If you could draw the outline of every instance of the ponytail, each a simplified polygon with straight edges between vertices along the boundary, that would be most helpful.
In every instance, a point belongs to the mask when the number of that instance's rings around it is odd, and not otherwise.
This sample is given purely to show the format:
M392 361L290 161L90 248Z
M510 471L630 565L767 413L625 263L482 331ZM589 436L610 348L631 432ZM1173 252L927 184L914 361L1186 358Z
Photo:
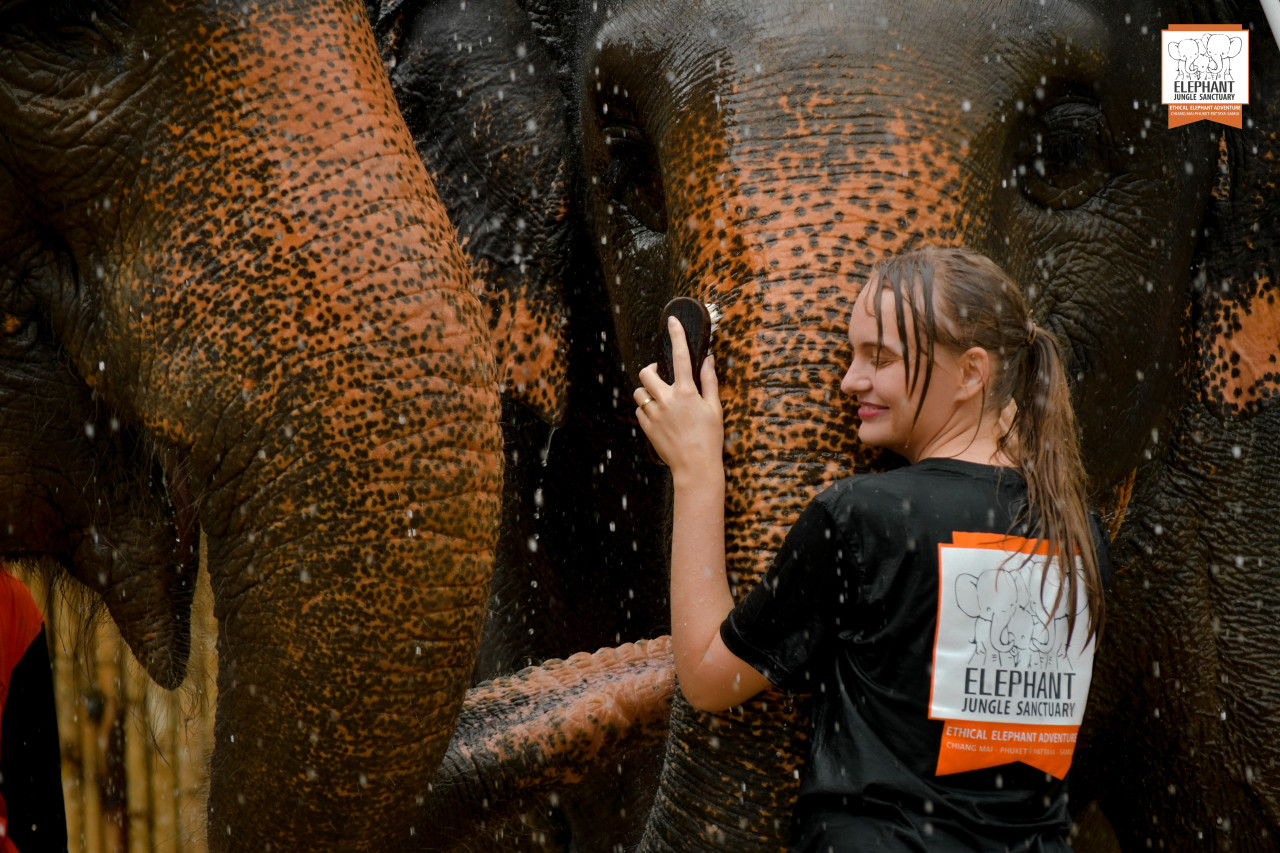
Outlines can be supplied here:
M1086 505L1086 477L1079 448L1076 425L1065 370L1055 337L1030 321L1024 369L1013 371L1017 384L1011 391L1017 409L1009 431L1000 439L1000 448L1016 460L1028 486L1028 510L1038 519L1041 538L1049 543L1050 554L1057 555L1061 584L1050 612L1054 612L1064 594L1067 600L1068 642L1074 633L1079 587L1082 582L1089 613L1086 641L1101 629L1103 610L1102 584L1093 534ZM1079 555L1082 572L1069 571L1070 555Z
M878 288L890 288L897 298L897 323L904 326L903 302L909 303L918 355L914 374L907 364L912 390L924 367L922 401L928 390L932 352L939 346L960 353L976 345L992 355L993 371L984 393L984 412L998 418L1012 400L1016 407L1009 430L999 439L999 449L1014 461L1027 482L1028 502L1021 520L1034 525L1035 535L1047 543L1061 582L1050 612L1055 612L1065 594L1067 602L1068 644L1074 633L1081 583L1089 614L1086 642L1102 629L1104 609L1101 574L1087 506L1087 483L1064 365L1056 337L1035 324L1023 293L993 261L978 253L962 248L922 247L879 262L873 268ZM900 328L900 340L907 341L906 328ZM1077 554L1081 571L1073 571Z

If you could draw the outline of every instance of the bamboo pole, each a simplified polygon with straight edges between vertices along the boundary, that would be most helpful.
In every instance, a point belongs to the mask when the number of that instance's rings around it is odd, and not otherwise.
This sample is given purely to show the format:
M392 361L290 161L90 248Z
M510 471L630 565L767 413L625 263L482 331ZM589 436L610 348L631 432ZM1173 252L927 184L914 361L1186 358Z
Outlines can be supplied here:
M70 853L208 853L205 835L208 757L211 753L216 692L216 622L212 613L212 597L202 549L201 568L193 614L191 660L186 684L173 693L155 686L132 657L113 623L103 615L90 620L87 595L69 580L67 587L41 588L37 599L46 615L54 678Z
M96 691L96 662L83 653L92 647L96 640L96 625L76 625L76 643L72 649L74 665L77 671L75 705L78 711L79 747L81 774L81 807L83 815L83 853L104 853L102 839L102 811L97 782L99 773L96 724L103 711L102 698Z
M54 675L55 700L58 710L58 725L61 749L64 803L67 817L69 845L72 851L83 850L85 833L83 806L83 770L79 737L81 708L72 651L76 646L77 623L70 604L64 595L52 593L49 597L49 609L45 612L51 616L49 636L53 647L51 652Z
M103 819L103 848L106 853L125 853L127 842L125 802L127 783L124 764L124 731L127 714L123 686L123 658L129 653L113 625L104 621L96 625L97 642L94 649L98 690L103 699L103 712L97 726L97 744L101 770L98 781L98 787Z
M145 720L137 711L145 702L147 682L147 677L140 667L131 663L126 669L124 700L129 712L128 723L125 734L126 796L129 853L152 853L151 792L148 753L148 745Z

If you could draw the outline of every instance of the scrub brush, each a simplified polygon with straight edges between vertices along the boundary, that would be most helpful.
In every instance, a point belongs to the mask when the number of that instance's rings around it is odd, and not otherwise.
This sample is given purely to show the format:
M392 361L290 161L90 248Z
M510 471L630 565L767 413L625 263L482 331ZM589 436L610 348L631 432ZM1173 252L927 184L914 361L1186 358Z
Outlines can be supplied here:
M717 328L722 315L717 306L703 303L690 297L678 297L668 302L662 313L660 332L663 343L662 355L658 362L658 372L663 381L669 384L673 383L674 379L670 336L667 331L668 318L674 316L679 320L684 330L689 349L694 382L701 394L700 368L708 352L712 335Z

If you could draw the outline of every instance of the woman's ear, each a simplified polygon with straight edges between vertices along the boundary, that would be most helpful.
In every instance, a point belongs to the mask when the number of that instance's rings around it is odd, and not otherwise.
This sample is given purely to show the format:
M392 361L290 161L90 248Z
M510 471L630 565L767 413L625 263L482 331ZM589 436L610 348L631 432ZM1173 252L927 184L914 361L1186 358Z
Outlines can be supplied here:
M957 391L958 399L966 401L982 394L990 376L990 369L991 365L989 353L981 347L971 347L958 358L959 376L959 387Z

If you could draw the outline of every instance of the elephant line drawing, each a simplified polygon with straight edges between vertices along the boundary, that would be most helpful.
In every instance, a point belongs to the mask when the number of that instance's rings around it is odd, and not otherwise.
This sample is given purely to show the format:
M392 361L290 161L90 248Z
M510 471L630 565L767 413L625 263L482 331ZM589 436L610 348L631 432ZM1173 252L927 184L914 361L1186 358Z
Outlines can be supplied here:
M956 578L954 593L956 606L967 616L972 618L974 654L969 663L974 666L993 665L998 668L1055 671L1071 668L1068 648L1067 609L1051 611L1054 592L1046 593L1034 576L1030 562L1015 567L1001 566L976 575L963 573Z
M1221 33L1207 33L1200 38L1185 38L1169 44L1168 54L1178 62L1176 76L1180 80L1233 80L1230 59L1240 54L1243 47L1243 39Z
M1280 52L1270 39L1254 39L1245 127L1196 124L1168 131L1155 87L1165 24L1233 18L1254 32L1266 26L1261 8L1083 0L999 11L910 0L813 4L796 0L379 0L139 0L104 13L84 0L0 4L0 556L26 560L97 595L149 677L168 688L184 681L196 574L208 574L217 625L217 701L207 809L210 849L774 851L785 848L806 734L807 697L770 692L723 715L698 713L680 695L671 669L666 581L670 483L643 448L627 393L657 350L661 307L676 295L716 304L723 314L713 342L725 416L727 572L737 597L757 583L807 500L836 479L895 464L856 443L856 415L835 391L846 357L848 312L873 261L919 244L966 245L991 256L1026 288L1038 323L1064 341L1089 475L1112 528L1115 575L1070 785L1084 824L1075 849L1101 853L1203 837L1207 846L1245 848L1280 831L1280 756L1265 654L1275 640L1280 464L1277 161L1280 156ZM1040 616L1014 573L1008 620L986 625L998 579L975 575L956 596L974 608L975 652L1021 668L1058 662L1056 624ZM1230 40L1178 47L1186 74L1241 74Z
M970 664L981 665L991 662L1003 668L1029 667L1033 633L1046 627L1043 622L1037 623L1031 609L1031 598L1025 573L1013 572L1002 573L999 568L976 575L963 574L957 578L954 592L956 604L964 614L974 619L974 654Z

